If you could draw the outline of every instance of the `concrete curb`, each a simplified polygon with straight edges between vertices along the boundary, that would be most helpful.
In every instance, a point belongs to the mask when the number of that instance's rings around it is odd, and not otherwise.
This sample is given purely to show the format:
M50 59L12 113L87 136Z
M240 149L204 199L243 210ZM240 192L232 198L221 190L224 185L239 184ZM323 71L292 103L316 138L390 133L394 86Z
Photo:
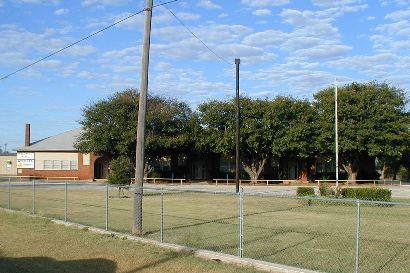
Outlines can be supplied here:
M243 266L253 267L262 271L274 273L319 273L318 271L314 271L287 266L248 258L240 258L236 256L227 254L204 250L168 243L163 243L153 240L122 233L111 231L107 231L103 229L88 226L75 223L67 222L60 220L50 219L53 223L66 226L90 231L98 234L115 236L115 237L128 240L157 246L163 248L179 252L188 252L194 254L195 256L209 260L217 261Z

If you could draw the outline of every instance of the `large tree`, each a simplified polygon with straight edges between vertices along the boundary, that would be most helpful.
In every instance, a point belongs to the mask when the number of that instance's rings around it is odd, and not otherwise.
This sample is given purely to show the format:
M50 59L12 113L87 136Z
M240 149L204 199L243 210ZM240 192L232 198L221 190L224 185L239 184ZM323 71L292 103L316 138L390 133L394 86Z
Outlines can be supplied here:
M99 155L107 156L111 158L116 158L120 156L127 156L134 160L135 156L136 135L138 104L139 94L134 90L124 90L126 91L116 93L108 98L86 106L83 110L83 117L80 123L84 128L76 144L76 148L83 152L92 152ZM188 104L175 100L154 96L148 97L147 112L147 128L145 148L146 161L145 170L146 175L151 169L151 162L161 156L170 156L176 153L187 151L191 144L190 130L189 128L193 111L186 105Z
M308 170L316 152L316 148L313 144L317 135L316 125L317 113L308 100L300 100L289 97L276 97L274 100L270 101L268 110L265 116L270 130L272 156L277 158L296 159L301 163L299 175L298 179L308 180Z
M310 157L314 150L312 140L314 132L313 127L315 114L309 102L286 97L278 97L274 100L241 98L240 102L241 108L240 135L240 149L242 166L252 180L257 180L260 176L269 157L279 157L286 156L306 159ZM198 109L199 120L204 132L200 142L207 145L213 152L228 156L233 155L235 150L235 109L234 100L229 101L212 101L200 105Z
M409 119L405 110L405 95L403 90L384 83L370 82L368 83L352 83L339 88L338 95L339 137L339 149L342 165L348 174L350 180L355 181L362 165L364 160L370 161L377 157L391 160L401 158L409 142ZM315 94L315 104L319 117L317 126L319 134L316 144L319 151L323 154L334 154L334 88L327 88Z
M242 165L252 180L257 180L261 173L268 157L270 153L270 135L264 115L267 111L268 102L265 100L254 100L247 98L240 98L241 112L241 118L240 122L241 126L240 149ZM234 100L228 101L212 101L201 104L198 108L198 117L202 130L198 140L202 147L206 147L211 151L226 156L234 156L235 148L236 117Z

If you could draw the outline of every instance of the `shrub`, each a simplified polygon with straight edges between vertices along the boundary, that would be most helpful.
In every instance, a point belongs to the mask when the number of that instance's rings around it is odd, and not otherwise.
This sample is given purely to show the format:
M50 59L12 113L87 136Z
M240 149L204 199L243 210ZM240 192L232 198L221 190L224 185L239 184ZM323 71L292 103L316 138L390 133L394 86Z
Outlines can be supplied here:
M391 201L391 190L379 188L343 188L341 193L344 198L349 198L362 200L381 201Z
M335 195L335 191L330 187L328 183L320 183L319 188L320 197L321 196L333 196Z
M110 172L108 176L108 183L113 184L126 185L124 184L129 185L131 181L131 179L134 175L134 167L131 161L128 157L122 156L119 157L115 159L113 159L110 163Z
M315 195L314 188L308 187L298 187L297 190L297 196L313 196Z

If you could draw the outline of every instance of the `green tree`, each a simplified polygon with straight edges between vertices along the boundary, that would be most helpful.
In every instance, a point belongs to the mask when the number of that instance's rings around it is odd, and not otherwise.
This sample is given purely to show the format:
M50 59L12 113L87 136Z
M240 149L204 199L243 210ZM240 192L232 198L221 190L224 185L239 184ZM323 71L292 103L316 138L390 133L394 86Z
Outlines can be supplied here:
M83 116L80 122L83 128L83 130L76 144L76 148L82 152L93 153L106 156L110 158L116 158L120 156L126 156L135 161L136 130L137 122L138 102L139 94L134 90L124 90L126 91L116 93L108 98L95 103L91 104L83 109ZM155 96L149 96L147 106L147 115L145 151L145 176L152 170L152 163L156 158L186 151L190 146L191 139L189 126L192 113L191 109L184 103L178 101Z
M299 179L308 179L308 167L312 162L317 149L313 144L317 136L316 124L317 114L309 101L305 100L300 100L289 97L277 97L270 102L268 111L265 118L267 119L268 127L270 131L271 153L273 157L279 158L284 157L288 159L292 158L296 159L302 164Z
M108 182L109 184L118 185L119 195L120 198L121 194L121 186L130 184L135 171L134 168L133 164L128 156L119 156L119 157L112 160L111 161L109 167L110 165L110 171L108 177Z
M363 158L372 159L376 158L393 160L401 158L409 142L409 119L405 111L405 98L404 91L384 83L371 82L367 83L352 83L339 88L338 95L339 137L339 149L342 165L348 174L349 180L356 181ZM321 154L334 154L334 88L328 88L315 94L315 106L319 116L317 126L318 134L316 145Z
M264 117L267 107L268 102L265 100L252 100L248 98L240 98L241 112L241 126L240 148L242 164L245 170L252 180L257 180L261 173L268 157L270 153L269 132L267 129ZM202 129L202 131L197 141L201 146L202 150L207 150L226 156L234 155L235 151L236 114L234 100L229 101L212 101L201 104L198 108L198 121Z
M286 97L279 97L273 100L241 98L240 102L241 108L241 126L240 147L242 166L252 180L257 180L261 174L268 158L272 157L291 156L306 159L311 156L314 149L312 142L315 113L309 102ZM198 118L203 131L201 139L197 141L212 151L226 156L233 155L235 150L235 106L233 101L212 101L200 105L198 109Z

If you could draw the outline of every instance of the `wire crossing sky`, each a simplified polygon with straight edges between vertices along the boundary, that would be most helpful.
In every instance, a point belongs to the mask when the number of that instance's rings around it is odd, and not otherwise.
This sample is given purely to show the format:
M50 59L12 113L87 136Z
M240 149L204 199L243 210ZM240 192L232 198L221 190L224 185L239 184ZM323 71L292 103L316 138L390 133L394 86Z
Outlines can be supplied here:
M319 0L246 0L228 1L206 0L180 0L164 6L157 6L153 12L149 87L151 94L168 96L186 101L194 108L202 102L212 99L225 99L234 96L235 82L234 59L241 58L241 93L254 97L272 97L283 95L311 99L315 92L331 85L336 77L340 85L353 81L385 81L406 90L410 88L410 53L410 0L349 0L341 1ZM7 143L8 151L24 144L24 122L32 123L32 139L36 140L78 127L82 107L122 90L139 87L139 79L144 18L143 14L132 16L135 11L142 11L145 7L145 0L85 0L73 1L51 0L0 0L0 77L7 75L71 44L72 46L0 82L0 147ZM110 30L99 33L77 44L76 41L128 17L128 19L112 26ZM154 1L154 5L163 5L165 1Z

